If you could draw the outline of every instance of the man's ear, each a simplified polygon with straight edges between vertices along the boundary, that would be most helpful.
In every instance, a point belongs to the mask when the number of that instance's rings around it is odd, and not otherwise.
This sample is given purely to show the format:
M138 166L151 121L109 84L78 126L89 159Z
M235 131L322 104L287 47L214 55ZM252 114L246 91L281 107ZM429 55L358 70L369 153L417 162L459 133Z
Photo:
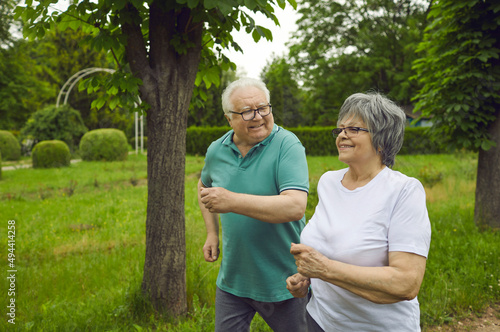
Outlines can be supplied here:
M229 126L233 127L232 126L231 119L232 121L231 116L232 115L228 115L226 114L224 115L227 120L229 124Z

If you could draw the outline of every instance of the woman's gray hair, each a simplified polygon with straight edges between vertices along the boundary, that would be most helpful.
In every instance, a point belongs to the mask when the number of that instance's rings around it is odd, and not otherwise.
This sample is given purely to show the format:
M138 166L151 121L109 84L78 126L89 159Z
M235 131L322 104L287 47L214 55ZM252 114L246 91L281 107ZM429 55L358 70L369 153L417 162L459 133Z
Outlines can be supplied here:
M406 117L404 111L393 102L384 96L378 93L371 92L366 94L358 93L352 95L346 99L340 110L337 125L352 117L361 119L366 124L371 136L373 145L377 153L381 154L383 164L389 167L394 165L396 155L402 147L406 122Z
M226 88L222 94L222 106L223 110L226 115L231 116L232 114L228 111L234 111L234 106L231 102L231 96L234 91L239 88L252 87L256 87L264 92L268 103L270 103L270 93L266 86L264 82L260 80L252 78L241 78L229 84Z

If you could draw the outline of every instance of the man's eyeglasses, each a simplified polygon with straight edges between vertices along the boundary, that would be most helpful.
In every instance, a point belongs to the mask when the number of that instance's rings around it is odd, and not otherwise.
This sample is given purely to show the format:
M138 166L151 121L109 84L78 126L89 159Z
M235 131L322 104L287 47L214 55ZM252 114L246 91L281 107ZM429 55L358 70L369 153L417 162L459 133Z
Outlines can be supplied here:
M364 128L356 127L345 127L343 128L336 128L332 130L333 137L337 137L343 131L345 131L346 135L350 137L354 137L358 135L359 131L362 131L369 132L369 130Z
M239 114L241 115L243 120L248 121L253 120L255 117L257 112L259 113L261 117L264 117L268 115L272 112L272 108L271 104L267 104L269 105L262 106L256 109L252 109L241 112L237 112L229 111L229 113Z

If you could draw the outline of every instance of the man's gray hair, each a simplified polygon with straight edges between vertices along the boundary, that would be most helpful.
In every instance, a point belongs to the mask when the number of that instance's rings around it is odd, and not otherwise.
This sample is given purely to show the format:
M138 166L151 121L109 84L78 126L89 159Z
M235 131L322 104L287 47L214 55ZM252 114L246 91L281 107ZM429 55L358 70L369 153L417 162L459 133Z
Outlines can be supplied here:
M270 103L270 93L266 86L264 82L260 80L252 78L241 78L229 84L223 92L222 95L222 106L223 110L226 115L231 116L232 114L228 111L234 111L234 106L231 102L231 96L234 91L239 88L252 87L256 87L264 92L268 103Z
M376 151L381 154L383 164L391 168L394 164L396 155L400 150L403 144L406 121L406 117L404 111L393 102L379 93L371 92L366 94L358 93L352 95L346 99L339 112L338 125L351 117L361 119L366 125L372 138L373 145Z

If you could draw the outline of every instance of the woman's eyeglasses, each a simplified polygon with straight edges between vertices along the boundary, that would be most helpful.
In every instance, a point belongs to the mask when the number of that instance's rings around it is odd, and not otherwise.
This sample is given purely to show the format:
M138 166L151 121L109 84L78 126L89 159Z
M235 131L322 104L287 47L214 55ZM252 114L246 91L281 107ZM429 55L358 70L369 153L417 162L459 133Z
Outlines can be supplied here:
M350 137L354 137L358 135L359 131L362 131L369 132L369 130L365 128L355 127L345 127L343 128L336 128L332 130L332 134L335 138L343 131L345 131L346 135Z

